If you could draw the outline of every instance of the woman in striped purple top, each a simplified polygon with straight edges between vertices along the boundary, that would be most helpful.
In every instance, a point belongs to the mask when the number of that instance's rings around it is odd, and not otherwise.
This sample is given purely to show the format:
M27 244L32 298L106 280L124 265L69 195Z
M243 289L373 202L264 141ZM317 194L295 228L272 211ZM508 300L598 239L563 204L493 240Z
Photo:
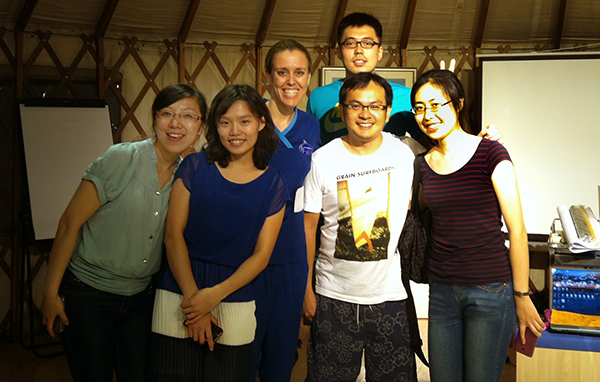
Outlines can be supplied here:
M433 215L432 248L429 263L430 291L429 322L429 349L431 381L435 382L444 381L500 381L511 335L515 324L515 310L523 341L526 327L539 337L544 325L528 294L529 266L528 244L515 172L508 152L501 144L469 134L468 113L463 87L454 73L444 70L433 70L423 74L412 88L411 99L416 120L420 127L436 144L425 156L421 169L425 200ZM502 231L502 216L509 232L510 250L506 249Z

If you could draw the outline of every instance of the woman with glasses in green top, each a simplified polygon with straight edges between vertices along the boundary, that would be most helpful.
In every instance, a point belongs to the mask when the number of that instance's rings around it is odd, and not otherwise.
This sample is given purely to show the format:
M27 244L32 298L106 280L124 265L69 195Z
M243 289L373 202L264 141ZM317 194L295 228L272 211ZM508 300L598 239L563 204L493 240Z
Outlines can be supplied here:
M165 220L171 192L173 175L180 162L180 155L194 144L201 133L207 110L207 104L201 93L187 85L175 84L163 89L157 96L152 106L153 127L155 135L153 139L115 145L88 167L79 186L60 220L50 256L42 306L43 320L50 335L55 336L53 325L57 319L66 325L61 337L74 381L112 381L114 371L118 380L145 381L146 358L154 297L151 278L159 269L162 254Z

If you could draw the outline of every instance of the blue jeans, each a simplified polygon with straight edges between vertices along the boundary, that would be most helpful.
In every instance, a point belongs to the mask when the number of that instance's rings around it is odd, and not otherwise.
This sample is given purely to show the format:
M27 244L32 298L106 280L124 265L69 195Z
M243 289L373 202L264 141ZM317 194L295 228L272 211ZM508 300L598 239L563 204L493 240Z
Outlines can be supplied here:
M516 323L516 314L512 283L496 283L479 286L456 286L430 282L428 345L431 382L492 382L501 380L511 335Z
M70 323L60 337L64 347L71 373L75 382L113 382L113 369L119 381L145 381L146 363L154 298L154 289L150 286L144 291L132 296L118 295L98 290L78 280L71 272L67 270L60 291L65 296L65 310Z

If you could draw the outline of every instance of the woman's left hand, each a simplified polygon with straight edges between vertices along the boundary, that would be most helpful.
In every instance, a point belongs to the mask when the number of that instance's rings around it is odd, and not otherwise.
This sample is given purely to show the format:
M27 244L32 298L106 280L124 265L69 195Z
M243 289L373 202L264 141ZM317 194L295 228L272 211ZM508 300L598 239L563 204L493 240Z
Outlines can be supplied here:
M525 296L523 297L515 297L519 329L519 334L524 345L526 343L525 336L526 329L528 328L538 337L542 336L541 332L543 332L545 328L545 324L539 315L529 296Z
M202 345L205 343L207 343L211 352L214 348L215 341L212 336L211 322L218 326L218 320L210 313L208 313L201 317L197 317L194 323L186 321L185 326L188 331L189 337L198 342Z
M184 299L181 305L182 311L186 317L188 323L194 323L212 310L221 302L222 298L219 296L214 286L210 288L204 288L197 291L188 298Z

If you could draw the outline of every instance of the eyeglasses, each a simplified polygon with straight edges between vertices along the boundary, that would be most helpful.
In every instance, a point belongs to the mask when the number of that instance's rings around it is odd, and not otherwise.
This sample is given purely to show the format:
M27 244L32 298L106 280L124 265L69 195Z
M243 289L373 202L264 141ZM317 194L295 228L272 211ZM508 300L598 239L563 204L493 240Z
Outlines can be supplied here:
M354 49L359 45L364 49L371 49L375 46L381 46L381 44L372 40L368 39L361 40L349 39L345 41L340 44L345 48L350 49Z
M351 111L355 113L360 112L365 109L368 109L370 113L376 114L380 114L386 110L388 106L386 105L374 104L366 105L356 102L357 103L343 104L342 105L347 108Z
M451 100L450 100L446 102L442 104L443 103L434 103L430 104L430 107L426 107L426 106L421 104L417 105L411 109L410 110L413 114L417 115L421 115L425 113L427 109L428 110L429 110L433 113L437 113L440 109L442 107L447 105L453 101Z
M164 111L159 111L157 112L157 116L162 119L169 120L171 120L176 117L179 117L180 120L185 123L192 123L196 122L202 118L198 115L193 113L175 113L171 111L167 110L162 110Z

